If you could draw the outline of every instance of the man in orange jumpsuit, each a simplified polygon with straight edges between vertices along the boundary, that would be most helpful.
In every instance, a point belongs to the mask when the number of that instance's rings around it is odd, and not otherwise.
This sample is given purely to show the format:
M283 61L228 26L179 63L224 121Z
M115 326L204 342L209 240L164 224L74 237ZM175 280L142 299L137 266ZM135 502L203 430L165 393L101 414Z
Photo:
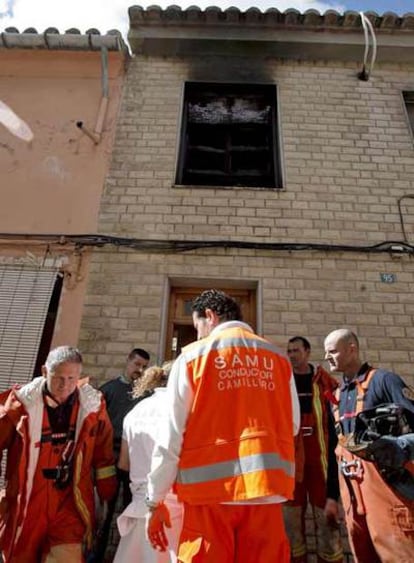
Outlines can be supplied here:
M177 559L183 563L195 562L212 563L288 563L290 558L288 541L284 530L281 503L294 495L294 432L299 422L299 407L289 360L273 344L255 334L249 326L242 322L240 308L232 298L220 291L208 289L192 302L193 322L200 340L185 347L173 366L167 388L168 416L154 451L151 471L149 475L147 505L150 511L147 528L148 537L153 547L165 551L167 544L164 527L169 525L169 513L163 501L174 481L178 498L184 502L184 519Z
M38 377L23 387L11 389L0 396L0 451L7 450L7 465L5 475L6 488L1 492L0 511L0 545L5 563L80 563L84 561L84 550L91 546L94 523L94 485L103 501L108 501L117 490L112 450L112 429L101 393L86 384L78 387L82 366L82 356L76 348L61 346L51 351L42 370L44 377Z
M338 385L337 381L320 366L309 363L311 348L309 341L300 335L289 339L287 351L292 366L300 404L301 416L301 428L297 438L297 474L294 499L285 504L283 508L286 529L290 542L292 563L306 563L307 559L305 517L308 501L311 507L314 519L316 536L316 549L318 562L326 562L339 563L343 561L343 553L338 518L338 501L339 495L338 470L335 454L335 449L337 441L330 403L334 399L333 392Z
M371 461L367 461L351 452L347 447L354 433L356 417L359 413L387 403L393 403L407 409L410 413L414 413L414 391L397 375L382 368L372 368L369 364L361 362L357 335L348 329L339 329L330 333L325 340L325 356L333 373L343 373L343 383L337 392L338 404L334 411L339 441L336 452L338 460L340 488L350 544L356 563L409 563L413 562L414 546L414 501L399 493L385 482L376 465Z

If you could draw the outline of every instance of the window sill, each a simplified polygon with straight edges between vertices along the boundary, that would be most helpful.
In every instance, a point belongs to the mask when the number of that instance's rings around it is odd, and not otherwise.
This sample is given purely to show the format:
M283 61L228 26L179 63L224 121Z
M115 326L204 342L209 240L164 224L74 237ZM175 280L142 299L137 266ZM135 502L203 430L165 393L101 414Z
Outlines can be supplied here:
M172 189L186 189L197 190L201 189L216 190L234 190L238 191L242 190L244 191L248 190L257 191L270 191L275 192L286 191L286 188L282 187L255 186L237 186L215 185L202 185L190 184L186 185L180 184L172 184Z

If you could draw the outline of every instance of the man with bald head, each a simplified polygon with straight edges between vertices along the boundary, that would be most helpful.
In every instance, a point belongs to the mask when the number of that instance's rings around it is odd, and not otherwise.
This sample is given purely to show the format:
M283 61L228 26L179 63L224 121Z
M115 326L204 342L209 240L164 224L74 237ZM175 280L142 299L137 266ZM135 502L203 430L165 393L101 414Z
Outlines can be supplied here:
M355 419L360 412L383 405L395 404L406 409L409 417L414 416L414 391L397 375L383 368L374 368L360 358L359 342L355 333L348 329L344 328L332 331L325 339L325 357L332 373L342 373L343 381L337 393L337 405L334 410L339 442L337 449L341 495L344 509L350 544L356 563L381 563L398 561L411 562L414 551L414 501L401 493L397 483L394 488L383 478L385 474L379 471L376 464L357 455L348 449L352 443L351 438L355 430Z

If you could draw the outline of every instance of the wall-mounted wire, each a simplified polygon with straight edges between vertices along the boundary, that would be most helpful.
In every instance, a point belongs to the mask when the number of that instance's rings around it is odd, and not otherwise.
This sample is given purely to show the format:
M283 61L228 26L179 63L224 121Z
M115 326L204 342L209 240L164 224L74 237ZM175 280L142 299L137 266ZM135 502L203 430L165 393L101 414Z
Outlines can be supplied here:
M287 251L291 252L308 251L358 253L376 254L383 253L414 255L414 246L404 241L385 241L372 245L354 245L323 243L273 242L258 242L238 240L203 240L145 239L121 237L109 235L95 234L26 234L0 233L0 242L7 241L21 241L59 246L74 245L78 248L111 246L127 248L142 252L163 253L171 253L186 252L205 249L243 249L273 251Z
M361 11L360 13L361 21L363 27L365 43L364 55L363 64L361 71L357 75L359 79L364 81L368 81L373 69L377 54L377 42L375 32L372 24L368 17ZM370 33L372 38L372 44L371 59L367 69L367 64L370 47Z

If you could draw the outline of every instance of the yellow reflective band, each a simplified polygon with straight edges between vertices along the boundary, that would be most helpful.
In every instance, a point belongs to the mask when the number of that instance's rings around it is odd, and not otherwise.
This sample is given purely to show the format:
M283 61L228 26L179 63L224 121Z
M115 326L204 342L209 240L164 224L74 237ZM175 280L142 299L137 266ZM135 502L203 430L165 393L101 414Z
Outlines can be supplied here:
M291 552L292 556L296 558L304 556L307 552L307 548L305 544L303 543L302 543L298 546L291 546Z
M321 455L321 463L324 476L325 480L327 479L327 459L328 455L326 450L325 435L323 427L323 417L319 386L315 383L313 384L314 402L314 409L316 417L316 423L318 434L318 439L320 447Z
M343 560L343 554L342 549L338 549L335 553L331 554L323 553L319 553L320 556L323 557L324 561L331 563L340 562L344 561Z
M102 479L114 476L116 474L116 470L114 465L110 465L110 466L99 468L96 469L96 479Z
M79 452L76 461L75 465L74 480L74 492L75 502L77 507L86 526L85 537L86 544L89 549L92 545L92 527L91 518L87 507L83 500L81 492L79 488L80 477L82 468L83 458L82 452Z

